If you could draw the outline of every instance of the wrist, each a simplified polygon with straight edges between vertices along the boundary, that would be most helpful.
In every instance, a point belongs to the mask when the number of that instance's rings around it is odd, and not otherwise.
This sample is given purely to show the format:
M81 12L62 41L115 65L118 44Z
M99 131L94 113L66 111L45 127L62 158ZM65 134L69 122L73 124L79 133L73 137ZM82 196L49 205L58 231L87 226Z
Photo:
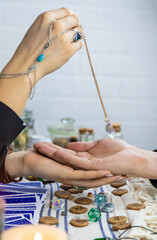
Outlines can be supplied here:
M25 151L20 151L22 152L13 152L9 154L7 154L5 161L5 169L9 176L13 178L23 177L24 175L24 171L22 163L22 160L25 153Z
M144 178L153 179L157 179L157 153L146 150L136 148L136 158L135 173L136 175Z

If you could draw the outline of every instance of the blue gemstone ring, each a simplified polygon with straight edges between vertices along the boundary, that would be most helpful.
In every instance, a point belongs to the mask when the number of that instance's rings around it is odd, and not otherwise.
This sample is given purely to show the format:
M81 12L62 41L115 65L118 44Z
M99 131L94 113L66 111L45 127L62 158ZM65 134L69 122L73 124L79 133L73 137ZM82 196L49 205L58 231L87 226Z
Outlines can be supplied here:
M73 40L75 42L79 41L82 37L82 36L81 32L75 31L73 32L75 32Z

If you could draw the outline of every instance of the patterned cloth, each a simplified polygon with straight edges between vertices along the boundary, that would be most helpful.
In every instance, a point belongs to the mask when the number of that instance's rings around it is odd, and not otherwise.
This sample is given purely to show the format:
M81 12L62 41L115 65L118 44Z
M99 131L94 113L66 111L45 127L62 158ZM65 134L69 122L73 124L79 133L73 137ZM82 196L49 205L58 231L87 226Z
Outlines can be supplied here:
M108 202L112 202L115 206L115 211L111 213L102 213L101 219L97 222L90 222L87 227L79 228L74 227L69 224L70 220L74 218L82 218L87 219L88 217L87 213L78 215L73 214L69 212L70 207L76 205L73 201L65 200L65 205L63 209L59 211L55 211L50 205L51 200L55 198L54 193L60 189L60 183L53 183L46 186L48 192L45 204L41 211L40 216L53 216L59 218L59 224L56 226L65 230L68 234L68 240L80 240L84 239L89 240L93 240L96 238L103 238L107 237L114 238L118 237L123 231L112 232L112 226L108 223L107 219L110 217L119 215L126 216L131 225L140 225L146 227L150 227L147 223L149 217L149 225L152 217L147 215L151 205L157 200L157 190L148 183L143 179L136 179L134 178L126 182L128 184L120 188L128 189L128 193L120 197L116 196L111 193L113 189L110 185L106 185L95 189L89 189L80 194L74 194L75 198L82 196L87 197L88 192L93 192L93 203L85 206L90 210L92 207L96 207L94 200L95 197L98 193L103 192L108 196ZM127 231L128 232L122 236L137 237L140 239L148 239L155 240L156 236L150 235L150 233L138 228L134 228ZM147 208L139 211L127 210L126 207L129 203L133 203L135 202L144 203ZM66 211L66 216L61 216L62 211ZM152 206L157 210L157 204Z

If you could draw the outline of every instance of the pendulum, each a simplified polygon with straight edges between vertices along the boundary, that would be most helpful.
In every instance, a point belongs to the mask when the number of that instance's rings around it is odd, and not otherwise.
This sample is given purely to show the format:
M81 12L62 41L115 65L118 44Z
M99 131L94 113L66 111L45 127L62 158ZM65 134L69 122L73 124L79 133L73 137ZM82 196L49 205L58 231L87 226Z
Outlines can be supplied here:
M62 210L64 206L64 201L61 199L56 199L58 200L55 199L51 201L51 207L57 211Z
M106 196L101 194L98 194L95 199L95 201L94 201L97 206L98 207L102 207L106 204L108 200Z
M94 80L96 87L98 93L99 99L101 103L102 108L104 113L106 126L107 128L107 130L109 137L114 138L115 134L114 128L113 127L108 116L103 102L100 91L98 83L96 77L92 63L91 58L89 52L89 51L86 40L85 35L84 37L84 41L87 54L90 66Z
M93 208L89 210L88 215L89 221L93 222L97 222L100 218L101 217L101 213L99 209L97 208Z

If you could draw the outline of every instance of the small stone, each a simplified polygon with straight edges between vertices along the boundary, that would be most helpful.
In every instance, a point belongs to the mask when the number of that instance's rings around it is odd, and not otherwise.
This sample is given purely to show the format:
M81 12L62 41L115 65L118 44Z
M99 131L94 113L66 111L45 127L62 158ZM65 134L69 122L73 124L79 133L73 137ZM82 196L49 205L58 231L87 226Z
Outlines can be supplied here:
M61 216L66 216L66 214L67 216L66 211L62 211L61 214Z
M40 62L44 59L44 54L42 54L38 56L37 61Z
M98 207L102 207L106 204L108 200L106 196L101 194L98 194L95 199L95 203Z
M90 209L90 211L88 213L89 221L93 222L97 222L100 218L101 217L101 213L98 208L94 208Z
M82 36L83 35L79 32L77 32L76 34L75 32L74 39L75 43L76 42L80 40Z
M57 211L63 209L64 205L64 201L61 199L59 199L55 200L57 199L51 201L51 207L55 209Z
M113 203L109 203L105 204L105 205L101 210L101 212L104 212L109 213L113 212L115 208Z

